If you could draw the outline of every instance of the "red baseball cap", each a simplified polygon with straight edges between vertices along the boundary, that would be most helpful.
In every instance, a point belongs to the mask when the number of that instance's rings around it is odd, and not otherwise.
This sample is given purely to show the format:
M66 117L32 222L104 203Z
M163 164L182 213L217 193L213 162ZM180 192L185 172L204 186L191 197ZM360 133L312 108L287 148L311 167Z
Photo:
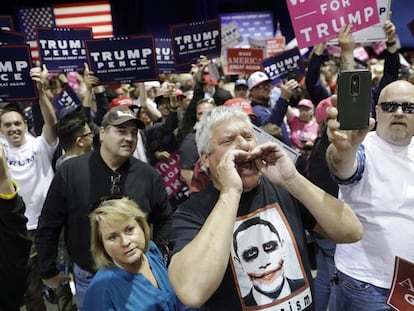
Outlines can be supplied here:
M224 102L224 106L233 106L241 108L241 109L251 117L253 118L257 118L257 117L253 111L253 109L250 103L250 102L243 98L233 98Z
M137 106L136 106L131 98L126 96L119 96L121 97L117 97L112 100L109 106L109 110L110 109L117 106L124 106L129 107L134 106L139 107Z
M214 86L218 85L218 82L213 80L210 75L204 75L204 84L207 85L214 85Z

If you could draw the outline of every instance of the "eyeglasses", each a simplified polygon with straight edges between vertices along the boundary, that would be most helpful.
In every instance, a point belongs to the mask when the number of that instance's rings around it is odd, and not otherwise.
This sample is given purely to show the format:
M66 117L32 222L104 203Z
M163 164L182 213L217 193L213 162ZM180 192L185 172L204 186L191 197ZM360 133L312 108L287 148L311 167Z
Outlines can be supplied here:
M256 88L261 89L270 88L271 86L271 84L269 83L264 83L257 85Z
M398 107L401 107L403 113L412 114L414 113L414 103L410 102L406 102L400 103L389 101L391 102L384 102L380 103L381 107L384 112L391 113L397 111Z
M119 186L119 183L121 179L121 174L117 172L114 172L114 175L111 176L111 182L110 195L114 195L121 194L121 190Z
M92 137L94 136L94 134L92 131L87 133L77 136L82 138L85 137L89 137L87 136Z

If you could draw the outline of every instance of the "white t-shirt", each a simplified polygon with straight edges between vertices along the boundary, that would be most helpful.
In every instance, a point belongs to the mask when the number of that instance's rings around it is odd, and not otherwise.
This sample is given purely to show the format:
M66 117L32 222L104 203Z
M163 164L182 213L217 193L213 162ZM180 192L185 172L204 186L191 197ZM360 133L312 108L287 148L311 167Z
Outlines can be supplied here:
M136 158L146 163L148 163L148 158L147 158L145 150L146 150L142 136L143 134L140 129L137 134L137 145L133 154L132 155Z
M369 132L364 141L366 160L362 178L359 182L349 185L340 185L339 198L348 203L357 215L364 227L363 237L360 241L350 244L337 244L335 256L335 263L340 271L356 279L384 288L390 288L393 274L395 255L414 262L414 140L407 146L401 147L388 144L374 132Z
M48 145L43 135L35 138L26 136L27 142L22 146L18 148L13 148L9 146L5 148L5 152L7 161L12 179L18 184L18 192L22 197L26 205L25 216L28 218L27 229L32 230L37 228L38 221L45 198L54 174L52 166L52 160L53 154L59 144L57 142L54 147Z

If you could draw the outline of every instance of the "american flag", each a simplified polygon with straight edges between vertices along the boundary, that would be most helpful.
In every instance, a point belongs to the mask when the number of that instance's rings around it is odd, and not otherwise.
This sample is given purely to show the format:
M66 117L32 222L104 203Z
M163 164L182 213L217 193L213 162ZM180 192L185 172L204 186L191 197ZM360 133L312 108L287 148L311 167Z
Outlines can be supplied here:
M27 35L27 41L31 48L33 61L38 61L39 57L36 38L36 27L42 27L51 28L55 27L64 28L83 28L88 27L92 28L92 33L94 38L113 37L113 32L111 10L109 1L102 1L98 2L75 3L67 4L63 4L41 7L19 8L17 12L18 22L21 31Z

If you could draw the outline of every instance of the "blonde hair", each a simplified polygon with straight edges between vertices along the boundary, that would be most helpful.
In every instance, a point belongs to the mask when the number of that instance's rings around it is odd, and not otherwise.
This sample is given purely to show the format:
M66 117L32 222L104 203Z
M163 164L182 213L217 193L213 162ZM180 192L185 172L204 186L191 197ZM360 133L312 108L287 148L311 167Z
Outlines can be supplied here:
M151 232L147 220L146 215L139 207L136 203L127 197L105 200L99 204L97 208L91 212L89 216L91 228L91 250L95 264L96 269L103 267L112 267L114 264L112 259L106 251L104 247L102 237L100 231L100 224L108 221L120 223L128 221L132 218L135 219L138 224L144 232L145 240L144 252L149 249Z

